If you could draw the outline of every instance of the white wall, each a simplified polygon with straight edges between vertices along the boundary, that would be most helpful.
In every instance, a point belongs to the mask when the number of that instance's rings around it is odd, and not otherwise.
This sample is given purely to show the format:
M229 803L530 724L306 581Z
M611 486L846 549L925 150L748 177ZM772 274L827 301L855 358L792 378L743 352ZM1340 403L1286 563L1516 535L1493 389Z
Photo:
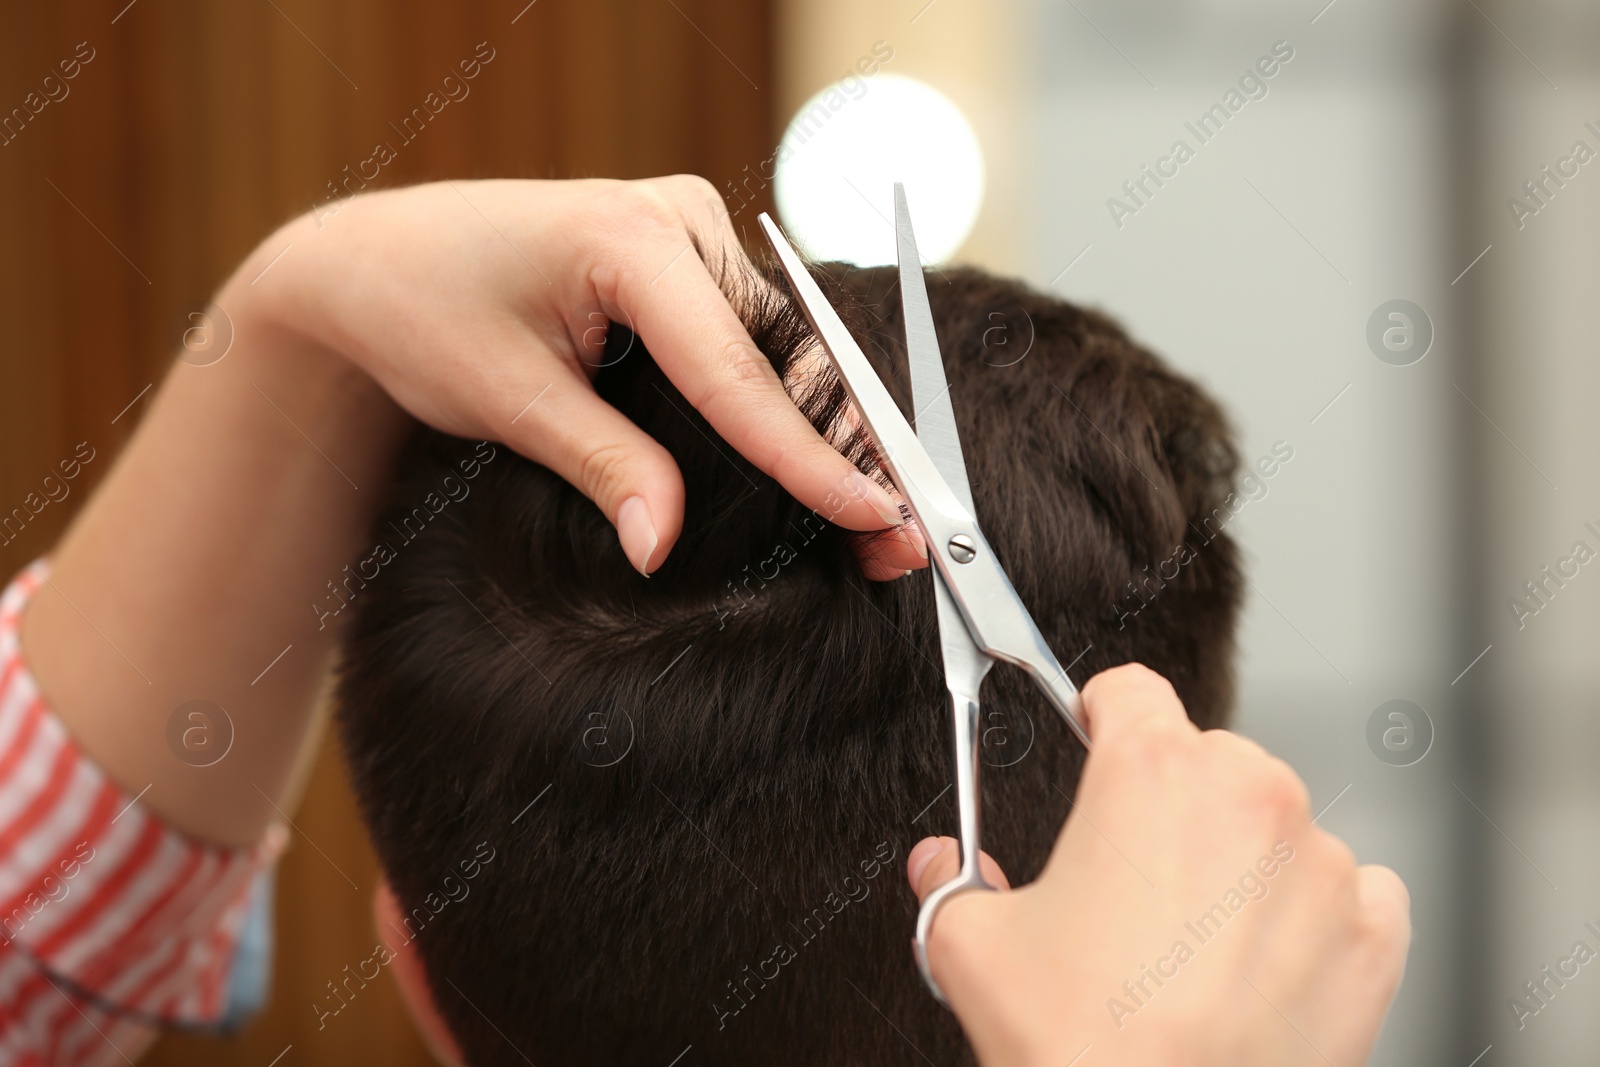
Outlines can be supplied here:
M1240 728L1289 760L1306 779L1328 825L1367 859L1396 867L1411 888L1416 936L1407 979L1373 1062L1390 1066L1600 1062L1600 963L1585 969L1519 1030L1509 1000L1583 938L1600 953L1600 867L1599 558L1521 628L1506 602L1581 537L1600 552L1600 500L1596 283L1600 275L1600 157L1519 231L1505 200L1581 137L1600 152L1600 57L1600 9L1578 0L1333 0L1005 0L789 0L780 20L785 107L797 104L880 37L895 43L900 71L924 78L956 99L974 120L995 181L965 258L1106 310L1225 401L1248 461L1286 440L1295 454L1235 522L1252 578L1242 633ZM1421 305L1433 321L1433 346L1419 363L1393 367L1368 349L1367 319L1380 304L1399 297ZM1392 698L1420 704L1434 723L1434 745L1416 765L1392 767L1368 747L1368 717ZM1296 54L1207 144L1185 128L1282 39ZM1196 154L1119 228L1106 203L1182 136Z
M1286 440L1295 454L1232 526L1245 546L1250 586L1242 633L1240 728L1289 760L1309 783L1317 807L1339 798L1322 820L1368 860L1394 865L1414 892L1417 935L1410 972L1375 1063L1453 1063L1433 1033L1452 1008L1451 972L1461 965L1450 841L1460 799L1450 784L1455 658L1451 481L1459 300L1449 284L1461 267L1449 258L1445 86L1428 44L1443 15L1414 9L1403 19L1377 5L1342 0L1322 15L1279 5L1080 2L1037 7L1036 187L1030 200L1041 224L1027 258L1027 276L1076 301L1100 305L1221 398L1234 416L1247 462ZM1414 767L1390 767L1367 748L1367 719L1380 704L1399 697L1423 706L1437 728L1435 748ZM1366 343L1366 321L1376 306L1396 297L1420 303L1435 324L1433 347L1419 363L1401 368L1378 361ZM1187 128L1281 40L1294 55L1204 144ZM1119 228L1106 202L1168 151L1182 137L1196 153Z

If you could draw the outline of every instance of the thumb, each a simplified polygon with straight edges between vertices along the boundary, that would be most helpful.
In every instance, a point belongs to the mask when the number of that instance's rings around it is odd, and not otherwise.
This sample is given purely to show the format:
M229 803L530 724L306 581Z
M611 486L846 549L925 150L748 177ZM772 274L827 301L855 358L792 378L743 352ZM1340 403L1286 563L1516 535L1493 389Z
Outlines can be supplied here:
M661 565L681 532L685 494L682 476L669 452L625 416L600 398L582 372L563 365L549 384L534 384L527 395L540 394L513 419L504 436L505 444L554 471L591 499L615 526L622 549L634 567L646 576Z
M960 869L960 849L957 841L950 837L929 838L922 839L907 856L907 877L919 901L926 898L931 892L955 877ZM984 878L991 884L1002 890L1010 890L1010 882L997 863L987 852L980 852L979 865Z

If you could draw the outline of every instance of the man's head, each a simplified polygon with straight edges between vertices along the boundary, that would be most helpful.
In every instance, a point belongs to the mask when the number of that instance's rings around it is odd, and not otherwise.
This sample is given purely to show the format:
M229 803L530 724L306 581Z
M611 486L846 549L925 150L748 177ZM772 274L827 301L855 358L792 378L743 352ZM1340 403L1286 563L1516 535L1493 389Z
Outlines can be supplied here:
M557 476L498 447L422 433L405 458L371 555L361 561L338 716L354 784L395 898L379 931L407 974L425 973L438 1014L470 1064L669 1062L691 1044L690 1064L873 1064L969 1061L958 1024L920 985L908 947L917 906L902 876L907 849L923 836L952 830L947 720L930 575L866 582L848 533L797 502L718 439L629 334L615 329L595 388L675 455L688 488L684 532L666 562L646 580L629 565L603 515ZM1231 698L1232 645L1240 582L1234 545L1217 527L1238 461L1217 406L1101 316L975 271L932 273L928 288L980 523L1040 630L1078 685L1100 670L1136 659L1169 678L1197 723L1220 725ZM984 844L1017 883L1035 876L1065 818L1084 753L1022 673L1002 666L984 684ZM817 276L908 416L909 387L895 271L822 265ZM810 337L791 304L771 294L740 299L753 338L791 382ZM798 399L817 425L840 440L849 421L838 383L816 375ZM871 450L856 434L846 451L873 475Z

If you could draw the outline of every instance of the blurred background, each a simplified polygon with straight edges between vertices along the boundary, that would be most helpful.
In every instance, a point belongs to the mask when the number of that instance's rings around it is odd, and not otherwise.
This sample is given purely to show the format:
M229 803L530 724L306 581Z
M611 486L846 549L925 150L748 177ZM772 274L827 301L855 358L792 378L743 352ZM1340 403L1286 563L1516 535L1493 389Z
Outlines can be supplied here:
M773 205L780 142L816 183L834 167L844 182L869 162L835 151L858 122L883 122L884 74L918 79L955 105L972 137L922 136L951 154L936 171L982 177L951 193L931 174L907 176L915 209L974 218L952 255L1104 309L1225 401L1247 461L1288 452L1230 525L1245 546L1250 582L1241 649L1240 728L1289 760L1309 783L1321 823L1409 882L1416 933L1410 968L1374 1063L1448 1066L1594 1063L1600 1038L1600 975L1585 967L1535 1000L1527 990L1600 928L1600 729L1590 712L1600 685L1600 570L1579 560L1600 549L1594 317L1600 182L1600 8L1567 0L1122 0L475 0L471 3L117 0L104 4L9 7L0 48L0 352L0 500L20 499L80 440L114 456L189 321L230 269L279 222L314 205L483 41L495 52L482 74L383 169L386 185L446 177L634 177L693 170L721 188L740 227ZM370 891L376 872L331 744L312 773L278 883L278 958L270 1009L236 1038L168 1037L145 1062L160 1064L429 1063L386 981L320 1033L309 1002L327 978L371 949L369 892L353 891L329 860ZM0 547L8 574L46 550L106 464L93 465L71 495ZM811 147L784 132L803 103L856 71ZM42 110L4 120L66 58L80 69Z

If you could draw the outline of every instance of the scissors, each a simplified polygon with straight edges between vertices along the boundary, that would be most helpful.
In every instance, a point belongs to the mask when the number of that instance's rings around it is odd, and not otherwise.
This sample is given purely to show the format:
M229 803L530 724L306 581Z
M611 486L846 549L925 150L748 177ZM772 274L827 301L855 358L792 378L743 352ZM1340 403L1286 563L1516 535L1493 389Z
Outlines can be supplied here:
M903 186L894 184L899 278L916 422L915 432L788 240L765 212L758 218L799 303L834 366L895 483L927 541L933 572L945 681L951 698L952 752L958 820L960 872L925 898L918 915L914 942L917 965L928 988L941 1003L947 1003L928 966L927 940L938 912L951 898L966 892L995 890L980 871L979 756L979 687L996 659L1021 667L1039 687L1087 749L1090 742L1080 716L1080 694L1048 646L978 526L926 287Z

